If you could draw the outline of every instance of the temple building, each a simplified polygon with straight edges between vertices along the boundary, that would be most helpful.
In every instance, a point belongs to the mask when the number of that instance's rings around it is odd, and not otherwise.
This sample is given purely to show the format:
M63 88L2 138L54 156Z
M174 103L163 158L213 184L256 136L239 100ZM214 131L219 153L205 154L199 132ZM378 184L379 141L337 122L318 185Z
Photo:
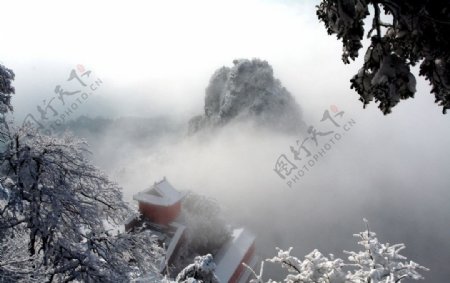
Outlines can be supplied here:
M167 273L166 268L172 265L176 258L180 247L184 242L186 238L186 224L181 214L181 207L183 199L186 194L178 191L168 182L165 177L160 181L155 183L147 189L134 195L133 199L137 201L140 213L142 217L129 219L125 224L126 231L132 231L138 227L144 227L150 229L157 237L160 244L166 248L165 258L161 261L160 268L160 273ZM250 273L243 265L243 263L253 267L256 265L255 249L255 236L244 228L233 229L230 239L222 246L214 257L216 264L216 269L215 273L222 283L241 283L248 282Z

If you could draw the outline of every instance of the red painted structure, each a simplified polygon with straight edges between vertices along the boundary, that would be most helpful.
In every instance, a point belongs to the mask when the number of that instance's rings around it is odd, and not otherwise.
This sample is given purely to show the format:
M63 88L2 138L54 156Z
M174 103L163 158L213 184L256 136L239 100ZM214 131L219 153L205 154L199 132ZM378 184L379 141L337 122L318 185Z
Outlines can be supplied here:
M139 202L139 210L142 214L145 217L152 222L163 225L167 225L173 221L179 214L181 210L181 202L176 202L172 205L168 206L164 206L160 205L150 204L143 202Z
M137 200L139 204L139 210L145 218L156 224L168 225L177 218L181 210L181 202L185 195L179 192L164 178L162 181L156 183L148 189L133 196L133 199Z
M255 265L255 237L252 233L242 228L234 229L231 238L221 249L215 257L217 264L215 272L220 281L226 283L234 283L247 282L248 277L247 270L242 264L243 262L252 267Z
M159 182L155 183L148 189L133 196L134 200L138 201L139 210L144 217L133 219L124 224L127 231L145 220L158 225L154 227L163 230L162 234L166 233L172 235L166 253L166 259L162 264L160 270L162 274L167 266L165 262L169 263L173 261L172 257L176 256L179 243L183 241L186 226L183 223L183 219L177 219L181 211L181 202L185 194L178 192L165 178ZM248 282L249 272L241 263L245 263L254 268L257 259L255 255L255 241L256 237L250 232L242 228L238 228L233 230L231 237L220 249L215 258L217 264L215 272L220 281L226 283L239 283Z
M255 244L253 243L247 252L244 257L241 261L238 267L235 271L232 276L229 280L228 282L231 283L235 283L239 282L239 281L246 270L246 267L242 264L244 263L248 265L253 267L252 264L252 260L254 256L255 250ZM245 277L244 281L246 279Z

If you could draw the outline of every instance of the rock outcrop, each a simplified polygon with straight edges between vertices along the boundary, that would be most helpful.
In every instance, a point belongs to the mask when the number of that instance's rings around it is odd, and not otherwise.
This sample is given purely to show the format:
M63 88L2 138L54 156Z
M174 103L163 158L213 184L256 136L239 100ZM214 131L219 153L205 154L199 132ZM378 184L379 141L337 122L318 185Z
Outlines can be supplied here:
M242 59L233 61L234 67L223 67L217 70L212 76L206 90L204 111L204 115L194 116L189 123L189 132L194 133L202 129L220 126L228 123L232 121L249 120L256 123L257 126L269 127L277 130L292 132L297 131L304 127L301 111L293 96L282 86L280 81L273 76L273 69L267 62L259 59Z

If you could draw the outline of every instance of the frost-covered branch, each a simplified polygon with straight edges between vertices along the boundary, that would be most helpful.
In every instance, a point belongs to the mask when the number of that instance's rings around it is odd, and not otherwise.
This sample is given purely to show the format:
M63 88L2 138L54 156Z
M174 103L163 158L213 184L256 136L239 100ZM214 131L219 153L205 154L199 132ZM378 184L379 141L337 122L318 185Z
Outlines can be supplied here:
M278 249L278 255L265 261L279 264L289 272L283 282L292 283L365 283L369 282L374 283L397 283L408 278L416 280L423 279L423 277L418 271L424 271L428 269L412 261L406 261L406 257L400 255L400 251L406 248L404 244L389 245L389 243L381 244L376 237L376 234L367 229L366 231L353 235L359 239L358 244L363 247L363 250L356 252L344 252L348 255L348 262L330 255L326 257L317 250L311 251L302 261L296 257L291 255L292 247L286 251ZM259 275L251 269L255 278L250 282L255 283L263 283L262 264ZM266 282L276 282L270 280Z
M130 278L149 272L158 272L156 265L162 251L148 232L129 234L112 232L111 229L121 224L132 211L122 199L121 189L88 161L86 157L85 143L72 137L58 139L39 134L36 130L29 128L21 128L10 135L14 138L0 155L0 167L2 174L0 193L1 198L0 209L1 213L0 224L4 238L11 237L18 240L8 240L2 241L4 252L0 264L2 269L11 271L20 269L28 270L22 266L35 266L23 277L25 281L32 277L43 277L50 281L78 280L89 281L125 281ZM6 251L9 246L16 247L22 256Z
M194 263L189 265L182 270L178 275L175 282L179 283L184 282L191 282L214 283L218 283L220 282L214 273L216 266L211 255L212 254L208 254L204 256L199 256L195 258Z

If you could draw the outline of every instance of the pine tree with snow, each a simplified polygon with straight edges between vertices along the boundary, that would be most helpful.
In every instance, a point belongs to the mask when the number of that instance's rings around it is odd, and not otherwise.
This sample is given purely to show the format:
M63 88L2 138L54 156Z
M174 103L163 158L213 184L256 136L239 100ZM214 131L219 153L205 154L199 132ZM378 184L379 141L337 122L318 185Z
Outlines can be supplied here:
M444 115L450 107L450 7L447 1L422 1L384 0L380 1L366 0L322 0L317 10L317 17L324 23L329 35L334 34L343 42L343 51L342 60L347 64L359 56L359 51L362 47L362 40L365 33L364 26L364 20L369 14L369 7L373 7L373 17L371 29L367 33L367 37L372 40L365 54L363 66L351 80L351 87L357 91L364 106L374 100L379 103L379 107L384 114L390 113L392 108L402 99L412 98L416 91L416 79L410 71L410 67L420 63L420 75L424 76L432 86L431 91L435 96L436 103L443 108Z

